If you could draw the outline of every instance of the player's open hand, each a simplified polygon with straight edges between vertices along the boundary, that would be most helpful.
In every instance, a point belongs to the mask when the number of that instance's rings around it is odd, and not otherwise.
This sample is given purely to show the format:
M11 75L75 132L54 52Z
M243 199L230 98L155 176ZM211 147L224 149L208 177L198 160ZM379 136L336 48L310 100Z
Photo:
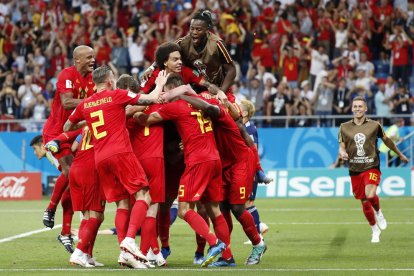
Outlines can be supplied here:
M160 71L155 81L156 85L159 86L164 86L166 82L169 75L165 70L161 70L163 71Z

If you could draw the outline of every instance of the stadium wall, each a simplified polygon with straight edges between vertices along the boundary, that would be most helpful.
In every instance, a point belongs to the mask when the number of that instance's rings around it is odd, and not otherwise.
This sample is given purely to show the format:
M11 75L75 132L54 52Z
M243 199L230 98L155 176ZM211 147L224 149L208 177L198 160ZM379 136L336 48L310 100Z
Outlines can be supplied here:
M264 128L259 130L259 150L262 166L267 174L276 180L267 186L260 185L258 191L258 197L319 197L352 196L347 169L329 169L329 165L335 161L338 149L337 136L338 128L279 128ZM37 160L30 146L31 139L41 133L0 132L0 172L42 172L43 190L47 190L47 183L51 181L51 177L60 174L46 159ZM409 167L383 169L382 186L381 194L385 196L412 196L414 192L412 185L412 173ZM413 130L412 126L403 129L403 134Z

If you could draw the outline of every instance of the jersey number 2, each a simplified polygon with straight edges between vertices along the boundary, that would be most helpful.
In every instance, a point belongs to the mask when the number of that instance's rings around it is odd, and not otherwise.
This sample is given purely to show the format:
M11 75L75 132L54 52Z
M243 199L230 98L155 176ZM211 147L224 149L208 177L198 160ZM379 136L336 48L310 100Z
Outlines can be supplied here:
M90 113L91 118L98 117L98 121L92 123L91 126L92 124L93 133L96 139L99 139L104 137L108 134L107 133L106 131L100 132L98 132L97 128L104 125L105 124L102 110L100 110Z

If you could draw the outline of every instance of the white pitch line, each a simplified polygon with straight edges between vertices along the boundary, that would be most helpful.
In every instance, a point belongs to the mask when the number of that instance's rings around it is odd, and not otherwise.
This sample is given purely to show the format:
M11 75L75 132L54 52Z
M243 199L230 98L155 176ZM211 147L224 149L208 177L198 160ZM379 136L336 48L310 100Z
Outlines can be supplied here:
M0 238L0 243L8 242L13 240L26 237L39 233L49 231L54 229L61 228L62 226L62 224L61 224L54 226L54 228L53 229L47 228L40 229L27 232L13 236L1 239Z
M260 205L258 209L260 213L261 212L333 212L354 211L359 211L362 209L360 208L260 208ZM0 210L0 213L37 213L45 211L42 209L8 209L6 210ZM387 208L383 210L390 211L414 211L414 208ZM114 212L117 210L113 209L109 209L104 212Z
M234 268L227 268L223 269L211 268L204 269L196 268L162 268L158 269L154 269L153 271L161 272L164 271L193 271L198 272L202 271L215 272L219 272L244 271L249 272L254 271L261 272L265 271L294 272L302 272L309 271L307 272L318 271L414 271L414 268L258 268L254 269ZM69 268L48 268L44 269L30 268L26 269L22 268L13 268L9 269L0 269L0 272L22 272L39 271L43 272L56 271L62 271L85 272L93 272L116 271L136 271L138 270L119 268L120 269L112 268L105 268L87 269L77 268L73 269Z

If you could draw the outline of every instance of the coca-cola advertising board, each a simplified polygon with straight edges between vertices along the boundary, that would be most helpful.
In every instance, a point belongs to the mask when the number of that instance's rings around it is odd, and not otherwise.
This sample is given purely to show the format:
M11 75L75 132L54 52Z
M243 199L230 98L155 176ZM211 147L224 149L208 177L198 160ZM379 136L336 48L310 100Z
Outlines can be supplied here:
M17 172L11 172L9 173L0 173L0 200L38 200L42 199L42 194L41 173L37 172L27 172L23 173Z

